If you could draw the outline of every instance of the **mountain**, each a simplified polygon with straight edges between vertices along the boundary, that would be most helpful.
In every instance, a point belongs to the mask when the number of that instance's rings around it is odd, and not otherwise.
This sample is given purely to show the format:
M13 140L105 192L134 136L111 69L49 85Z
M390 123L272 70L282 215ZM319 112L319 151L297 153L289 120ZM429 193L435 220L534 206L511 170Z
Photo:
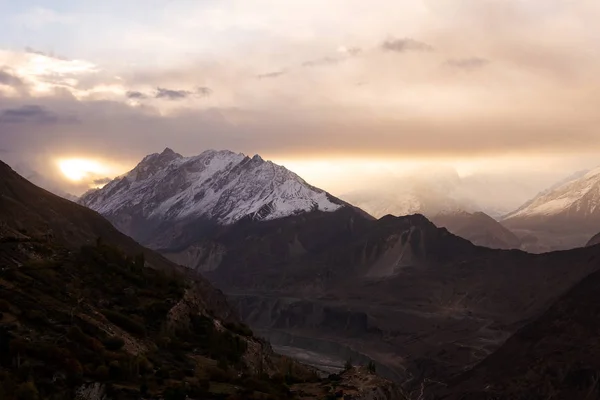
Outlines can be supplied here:
M392 195L388 194L379 196L365 191L346 194L342 198L363 209L372 215L379 218L389 214L399 216L417 214L423 214L432 220L437 226L446 228L451 232L468 240L477 245L493 248L504 249L513 249L520 248L521 242L519 238L493 218L480 211L466 211L465 209L474 210L476 207L467 203L443 196L434 191L427 195L422 191L399 192Z
M51 180L30 167L26 164L22 163L18 163L14 166L14 170L20 175L32 183L51 192L52 193L71 201L76 202L78 201L78 197L61 189L56 181Z
M329 398L337 393L361 400L376 392L383 400L395 400L405 398L397 386L360 368L351 368L341 373L319 378L315 370L273 353L269 343L254 336L253 332L241 322L222 294L203 278L171 262L121 233L96 212L61 198L33 185L0 161L0 341L0 398L10 400L60 398L132 400L141 398L154 399L221 399L225 398L258 399L301 398L306 399Z
M148 246L167 252L174 249L180 250L185 237L192 239L200 234L199 229L210 231L243 219L262 220L276 219L304 212L318 211L331 212L348 205L317 188L311 186L295 174L256 155L252 158L228 151L206 151L198 156L186 158L166 148L162 153L147 156L129 173L111 182L102 189L90 191L81 198L80 203L103 214L125 233L133 236ZM432 187L421 182L412 186L412 190L398 193L392 198L375 198L370 194L357 192L344 196L377 217L389 214L402 215L421 213L431 217L452 232L464 237L476 244L496 248L519 248L519 240L506 229L485 214L462 212L463 202L446 198L441 202L439 193L444 192L445 185Z
M495 352L471 370L453 379L437 398L442 399L513 399L600 399L600 388L598 384L600 365L600 346L596 339L600 334L600 272L595 272L581 281L555 302L542 315L523 327Z
M256 155L251 158L239 153L209 150L195 157L184 157L167 148L161 153L147 156L131 171L100 189L89 192L80 198L80 203L103 214L121 231L154 248L169 248L181 241L184 237L198 234L197 229L212 229L218 226L228 225L244 219L259 220L270 220L301 213L314 211L331 212L345 206L345 203L310 185L293 173Z
M157 198L135 206L147 193L133 191L142 185L121 178L111 187L121 196L117 202L109 189L98 191L96 207L124 230L134 226L154 228L151 240L140 230L131 230L135 238L149 243L167 257L200 272L225 293L240 315L260 336L268 338L278 350L316 365L342 365L347 358L373 364L381 375L400 383L417 398L420 389L432 381L447 382L485 359L521 328L542 315L548 307L584 278L600 268L600 250L598 246L563 252L535 255L516 250L497 250L477 246L436 226L423 215L373 217L330 196L328 201L340 206L333 210L311 210L274 218L255 218L251 215L234 220L220 220L213 210L228 209L237 199L225 196L223 204L202 209L194 203L188 204L194 211L175 208L174 215L187 215L179 220L166 213L158 223L153 214L143 210L161 210L158 194L164 193L169 205L172 194L181 192L178 184L162 186L174 180L162 180L147 189ZM168 176L180 168L168 160L158 166L154 176ZM233 183L238 170L229 169L219 177L224 181ZM114 214L115 204L125 204L124 210ZM186 198L193 198L195 194L191 189ZM274 190L268 190L263 196L268 198ZM194 182L189 182L181 185L192 188ZM485 216L477 215L477 219L489 221ZM120 193L120 184L128 190ZM199 203L207 195L197 196ZM251 185L246 180L239 185Z
M506 228L493 218L482 212L469 213L464 211L460 212L439 214L431 217L431 221L438 227L444 227L454 234L464 238L470 241L475 245L499 249L518 249L521 245L521 241L516 235Z
M589 171L578 173L540 194L513 212L503 217L500 222L521 237L524 244L524 249L534 252L539 252L565 249L584 246L587 241L597 230L600 225L600 168Z
M340 197L378 218L388 215L402 216L416 214L423 214L438 226L446 228L451 232L464 238L477 245L493 248L508 249L520 248L521 243L519 238L489 215L481 211L479 206L471 199L474 188L482 189L479 183L467 184L464 178L460 178L456 170L445 168L420 171L415 171L415 175L410 177L398 178L398 182L390 188L364 188L344 194Z
M245 321L276 345L322 352L330 356L372 359L386 377L411 385L420 383L422 379L445 380L491 354L521 326L544 311L549 304L585 276L600 267L600 249L592 248L565 253L534 255L516 251L495 250L478 247L435 226L423 216L385 217L375 221L362 218L349 207L330 214L312 214L276 220L233 225L204 241L201 258L194 259L192 266L204 271L208 278L227 293Z
M598 244L600 244L600 233L598 233L590 239L586 245L587 246L592 246Z

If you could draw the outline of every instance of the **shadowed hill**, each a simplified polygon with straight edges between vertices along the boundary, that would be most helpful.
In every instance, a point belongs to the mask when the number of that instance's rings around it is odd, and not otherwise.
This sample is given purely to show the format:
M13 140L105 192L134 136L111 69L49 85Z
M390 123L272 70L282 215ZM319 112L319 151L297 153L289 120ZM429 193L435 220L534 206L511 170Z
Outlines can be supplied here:
M482 212L469 213L467 212L455 212L457 213L440 214L435 216L431 219L434 224L439 227L444 227L454 234L469 240L476 245L500 249L516 249L520 248L521 242L517 236L494 219L488 215Z
M591 246L595 245L600 244L600 233L598 233L590 239L586 245L587 246Z
M495 352L470 371L450 382L446 395L441 395L440 398L461 400L492 399L595 399L600 398L600 346L597 339L600 335L600 272L595 272L584 279L558 300L541 316L521 329Z

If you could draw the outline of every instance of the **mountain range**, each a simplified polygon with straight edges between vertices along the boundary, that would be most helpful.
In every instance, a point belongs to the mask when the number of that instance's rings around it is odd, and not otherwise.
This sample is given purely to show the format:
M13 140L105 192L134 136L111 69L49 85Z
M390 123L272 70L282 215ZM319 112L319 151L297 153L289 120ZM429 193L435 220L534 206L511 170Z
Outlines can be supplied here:
M496 250L477 246L433 224L422 215L375 217L314 187L287 170L259 158L226 152L209 151L187 159L169 150L146 157L134 170L104 187L83 196L80 202L104 214L116 227L173 260L203 274L226 294L246 322L276 345L292 354L318 353L322 356L349 357L371 361L383 375L400 382L407 391L428 389L432 395L440 389L432 381L442 382L448 390L466 380L464 373L491 359L529 326L544 317L544 313L600 267L600 247L594 246L558 253L530 254L517 250ZM489 230L508 247L517 245L518 239L486 214L458 212L460 224L452 229L468 231L485 243ZM543 376L537 381L514 383L524 392L549 377ZM455 223L445 215L438 225ZM576 353L565 351L565 357L573 361Z
M512 211L504 214L493 213L493 218L489 217L476 202L469 201L468 191L461 190L461 180L456 176L448 173L423 179L417 179L417 183L408 184L399 184L396 192L363 190L347 193L341 197L379 218L387 214L400 215L408 215L418 213L425 215L438 225L446 228L478 245L495 248L517 248L536 253L574 248L584 246L592 235L600 229L600 168L578 171L552 185Z
M222 293L201 276L142 246L119 231L98 213L36 187L0 161L0 398L8 400L73 398L89 400L178 399L321 399L339 395L358 400L376 397L386 400L401 400L406 398L396 385L375 375L373 368L352 367L323 379L311 368L274 353L267 342L257 337L239 318Z

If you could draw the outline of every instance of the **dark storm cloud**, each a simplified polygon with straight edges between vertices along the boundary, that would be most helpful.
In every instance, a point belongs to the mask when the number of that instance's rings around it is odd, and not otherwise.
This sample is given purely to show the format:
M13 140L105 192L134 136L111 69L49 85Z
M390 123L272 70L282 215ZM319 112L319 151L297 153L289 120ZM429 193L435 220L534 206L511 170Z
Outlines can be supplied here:
M288 72L285 70L278 70L280 71L276 71L262 74L257 75L257 78L260 79L264 79L277 78L282 76Z
M155 97L160 99L177 100L185 99L193 94L191 91L185 90L176 90L158 87L156 90Z
M141 92L137 91L129 91L126 93L126 97L132 99L146 99L148 96L145 94Z
M450 67L468 70L470 70L482 68L489 64L489 60L477 57L470 57L468 58L450 59L446 61L446 65Z
M39 123L56 123L60 119L55 114L38 105L24 105L19 107L0 110L0 124L16 124L32 122Z
M0 69L0 84L6 85L14 87L20 87L24 86L24 82L18 77L6 71Z
M104 178L95 179L91 182L96 185L103 185L107 184L112 181L112 179L108 177L106 177Z
M428 52L433 51L433 47L431 45L415 40L411 38L403 38L401 39L389 39L384 42L381 46L383 50L397 52L401 53L413 51L418 52Z

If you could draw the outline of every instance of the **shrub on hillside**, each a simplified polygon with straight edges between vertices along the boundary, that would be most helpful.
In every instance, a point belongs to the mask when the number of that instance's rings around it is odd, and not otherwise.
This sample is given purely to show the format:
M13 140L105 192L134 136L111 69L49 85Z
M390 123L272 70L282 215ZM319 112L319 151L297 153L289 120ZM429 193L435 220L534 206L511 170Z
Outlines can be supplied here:
M226 328L234 333L238 334L242 336L251 337L253 336L253 333L251 329L245 324L240 322L241 323L233 323L229 322L231 323L226 323L224 324L225 328Z
M106 349L110 351L117 351L121 349L125 344L124 340L120 337L116 336L112 336L104 340L103 344Z
M5 312L9 312L10 310L10 303L7 301L3 299L0 299L0 311Z
M103 310L102 313L108 320L114 323L120 327L133 334L139 336L146 336L146 330L144 326L138 322L131 318L125 315L115 311L109 310Z
M26 382L19 385L15 393L17 400L38 400L39 396L37 388L33 382Z
M232 381L237 377L233 373L228 370L226 370L216 367L208 367L206 371L208 377L210 381L221 382L227 383Z
M103 380L107 380L109 377L110 372L108 367L104 365L101 365L96 368L94 375L97 379L103 381Z

